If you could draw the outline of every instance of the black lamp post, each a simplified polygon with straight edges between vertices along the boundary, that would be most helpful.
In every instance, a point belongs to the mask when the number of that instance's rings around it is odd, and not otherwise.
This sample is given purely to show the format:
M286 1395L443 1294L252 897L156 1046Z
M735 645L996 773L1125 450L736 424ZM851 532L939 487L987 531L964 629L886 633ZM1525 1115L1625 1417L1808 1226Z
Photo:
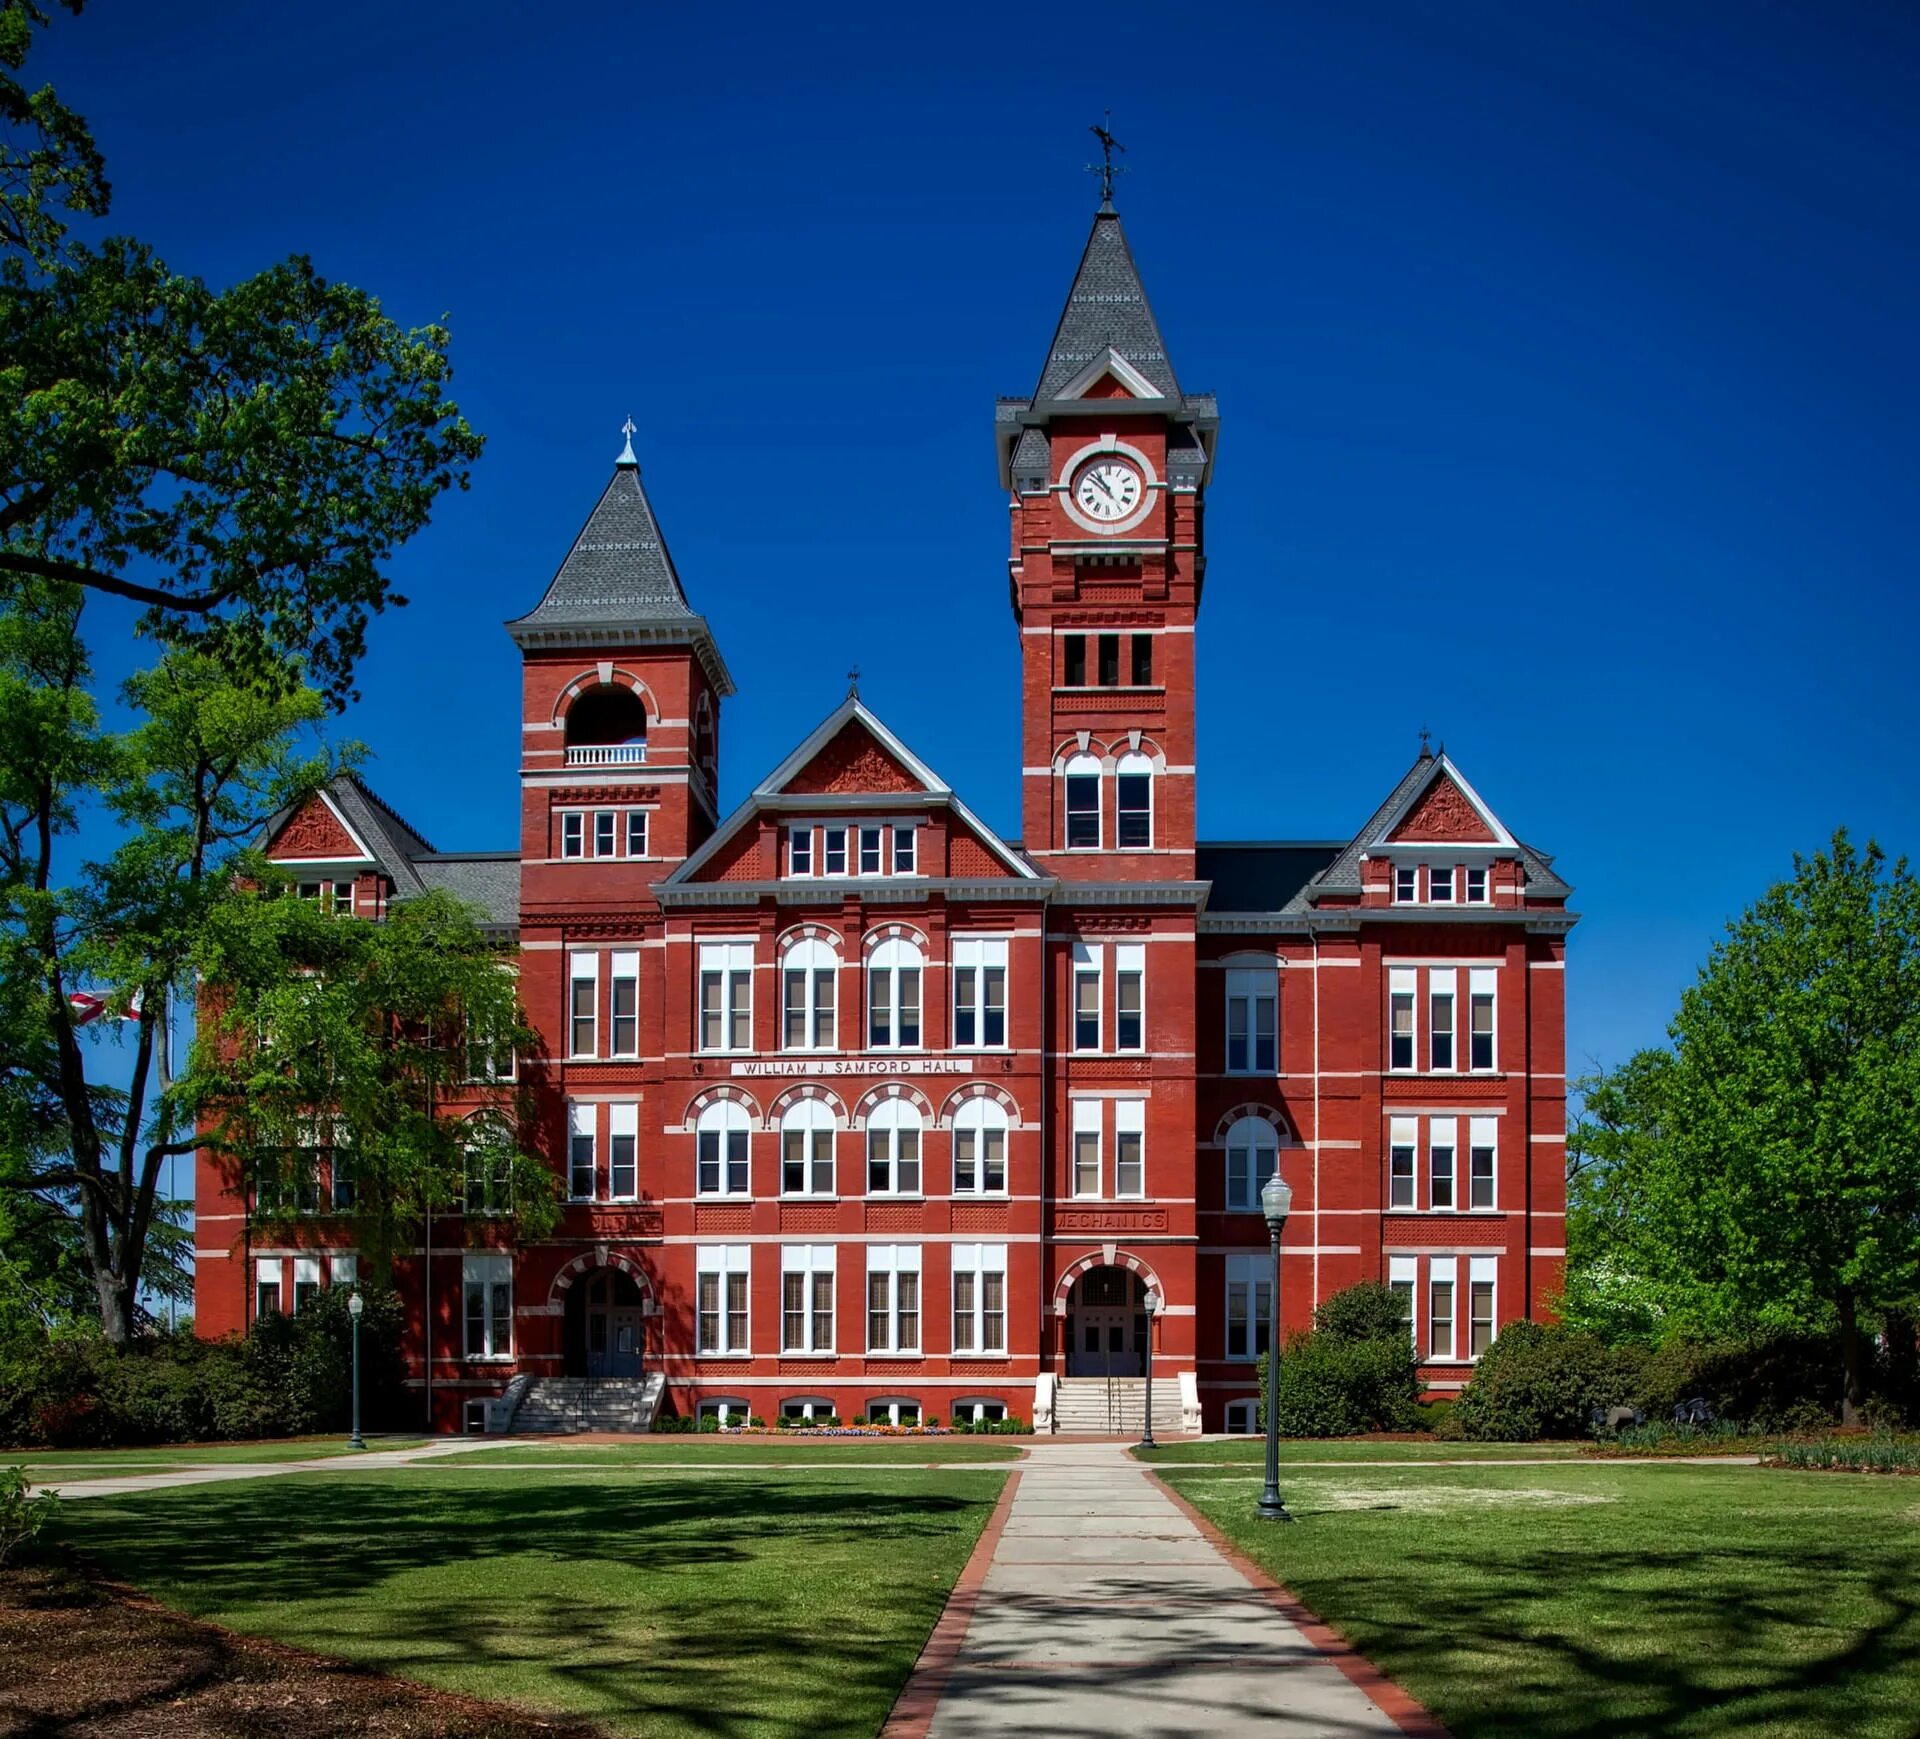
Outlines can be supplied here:
M1145 1365L1146 1385L1144 1427L1139 1447L1150 1449L1156 1447L1152 1426L1153 1345L1154 1325L1162 1299L1156 1289L1150 1288L1144 1294L1144 1302L1147 1318Z
M1278 1483L1278 1424L1281 1317L1281 1239L1290 1208L1292 1193L1277 1168L1261 1191L1261 1207L1269 1232L1273 1266L1267 1367L1265 1485L1257 1507L1262 1518L1272 1521L1292 1521L1282 1501Z
M367 1448L361 1429L360 1386L360 1325L365 1303L356 1287L347 1304L352 1326L352 1426L347 1448L354 1450L363 1450Z

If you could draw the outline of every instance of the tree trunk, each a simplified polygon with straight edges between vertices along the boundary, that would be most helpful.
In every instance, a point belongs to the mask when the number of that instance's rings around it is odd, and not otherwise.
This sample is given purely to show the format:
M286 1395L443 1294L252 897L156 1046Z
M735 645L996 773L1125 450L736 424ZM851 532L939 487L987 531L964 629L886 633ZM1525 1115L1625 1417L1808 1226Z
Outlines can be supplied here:
M1850 1289L1842 1288L1836 1300L1839 1323L1843 1369L1842 1424L1849 1427L1858 1426L1866 1397L1865 1368L1865 1351L1858 1324L1856 1300Z
M1910 1312L1889 1310L1885 1313L1883 1324L1887 1365L1888 1387L1897 1404L1910 1412L1920 1405L1920 1345L1916 1345L1916 1321Z
M104 1338L116 1348L125 1348L131 1339L134 1319L133 1289L121 1283L118 1277L103 1269L96 1269L94 1279L99 1306L101 1327Z

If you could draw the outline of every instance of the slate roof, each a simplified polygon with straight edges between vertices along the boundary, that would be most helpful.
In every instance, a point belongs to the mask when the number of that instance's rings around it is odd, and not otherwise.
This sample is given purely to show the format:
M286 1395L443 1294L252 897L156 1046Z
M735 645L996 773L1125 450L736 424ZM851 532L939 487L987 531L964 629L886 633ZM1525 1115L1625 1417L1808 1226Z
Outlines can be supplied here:
M357 773L346 773L329 782L325 790L347 822L373 854L379 867L388 875L398 893L420 892L423 884L411 866L414 858L434 852L431 844L370 789ZM269 824L269 837L281 818Z
M688 603L657 520L640 480L638 465L623 455L604 491L538 605L508 626L540 628L640 622L699 621Z
M1196 846L1196 877L1213 883L1206 907L1209 913L1276 913L1285 908L1313 877L1327 867L1343 848L1340 841L1202 842Z
M1150 381L1164 397L1179 400L1182 394L1161 333L1147 298L1117 213L1103 207L1096 218L1033 397L1036 403L1053 398L1084 368L1111 348Z
M484 912L491 927L514 929L519 923L521 867L517 852L436 854L413 860L413 867L426 888L442 888Z

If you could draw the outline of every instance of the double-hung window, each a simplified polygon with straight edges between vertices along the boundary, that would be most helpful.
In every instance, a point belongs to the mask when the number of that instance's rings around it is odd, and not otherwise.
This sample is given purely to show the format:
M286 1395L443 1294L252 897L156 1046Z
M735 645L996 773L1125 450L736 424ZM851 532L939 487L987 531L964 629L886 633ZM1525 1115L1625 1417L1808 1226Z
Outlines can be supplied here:
M753 946L750 942L701 943L699 981L700 1015L700 1048L704 1051L746 1051L751 1049L752 982Z
M1008 944L1004 938L959 937L952 940L953 980L953 1042L956 1048L992 1048L1006 1045L1006 1012Z
M591 1201L596 1195L596 1109L592 1104L570 1103L568 1107L568 1194L572 1200Z
M1395 1117L1389 1121L1389 1208L1412 1211L1416 1206L1416 1179L1418 1144L1418 1120L1410 1117Z
M749 1117L743 1106L731 1100L712 1103L701 1111L696 1124L697 1188L701 1195L746 1195L750 1189Z
M848 830L843 827L828 827L823 830L823 844L824 874L828 876L846 876L848 869Z
M1473 1117L1469 1121L1469 1207L1478 1210L1492 1210L1498 1205L1496 1179L1498 1118L1490 1117Z
M1072 1049L1081 1053L1101 1050L1103 948L1097 944L1074 942L1071 949L1072 969Z
M1455 1300L1457 1260L1451 1256L1430 1258L1428 1286L1428 1357L1434 1360L1453 1360L1456 1356L1455 1327Z
M1416 1066L1415 1013L1418 989L1418 972L1416 968L1389 968L1389 1067L1396 1071L1412 1071Z
M988 1355L1006 1352L1006 1246L1001 1244L957 1244L952 1246L953 1312L952 1351L956 1354Z
M638 996L639 952L621 950L610 953L610 1056L617 1058L629 1058L638 1056Z
M789 1051L831 1050L835 1047L838 957L828 943L815 937L800 941L789 949L782 962L783 1006L783 1048Z
M631 858L644 858L648 853L648 812L643 809L630 809L625 812L625 855Z
M595 951L575 950L569 954L569 998L570 1054L578 1059L598 1056L598 1000L599 954Z
M1075 1197L1098 1198L1102 1192L1103 1101L1096 1099L1074 1099L1071 1103L1072 1153L1072 1192Z
M594 856L598 858L610 858L617 855L618 815L612 810L594 811L593 820L594 844Z
M462 1256L466 1358L506 1359L512 1355L512 1257L504 1253L468 1253Z
M900 825L893 828L893 848L892 871L894 875L912 875L916 873L917 851L917 831L913 825Z
M1469 1069L1476 1071L1494 1071L1497 1059L1495 1017L1497 968L1469 968Z
M1226 1207L1234 1211L1260 1211L1261 1193L1277 1166L1278 1136L1272 1124L1260 1117L1246 1116L1235 1121L1228 1131L1227 1150Z
M1231 1074L1268 1074L1277 1073L1277 1025L1278 969L1262 968L1229 968L1227 972L1227 1026L1226 1071Z
M1153 767L1150 758L1137 751L1120 757L1116 771L1116 847L1121 850L1146 849L1152 847Z
M1418 867L1413 865L1395 865L1393 901L1398 904L1418 903Z
M922 956L915 943L896 936L875 947L868 963L868 1042L871 1049L915 1049L921 1045Z
M858 873L863 876L879 876L884 873L883 854L884 831L881 827L869 825L858 828Z
M255 1288L255 1318L261 1318L279 1313L281 1305L284 1263L282 1258L255 1258L254 1272Z
M920 1295L921 1251L919 1246L874 1244L867 1247L867 1275L868 1351L879 1353L920 1351Z
M1436 1072L1453 1071L1456 1065L1455 1044L1455 1009L1457 973L1451 968L1429 970L1429 1067Z
M1122 1052L1138 1052L1144 1050L1144 986L1146 945L1139 943L1115 944L1115 1050Z
M1477 1359L1491 1347L1496 1333L1496 1297L1497 1257L1476 1257L1469 1258L1468 1358Z
M834 1349L835 1249L832 1245L782 1247L782 1351L789 1353L831 1353Z
M1144 1127L1146 1102L1142 1099L1121 1099L1114 1101L1114 1193L1117 1198L1138 1198L1145 1196L1144 1173Z
M1225 1350L1228 1360L1251 1361L1269 1350L1272 1306L1271 1258L1266 1253L1228 1256L1226 1260L1226 1305Z
M749 1352L750 1245L696 1246L696 1325L698 1353L709 1355L743 1355Z
M464 1212L476 1216L501 1215L512 1209L512 1138L504 1123L484 1113L470 1121L466 1127Z
M1456 1179L1458 1119L1450 1117L1435 1117L1428 1120L1428 1145L1429 1207L1436 1210L1451 1210L1457 1207Z
M1454 868L1450 866L1431 866L1428 871L1429 901L1435 904L1454 903Z
M585 814L579 811L565 811L560 814L560 854L563 859L578 859L586 856L585 841Z
M1008 1123L1006 1113L996 1101L984 1097L967 1100L952 1119L953 1191L955 1195L999 1195L1007 1190L1006 1147Z
M913 1104L899 1099L886 1099L873 1110L867 1119L868 1194L915 1196L921 1195L921 1114Z
M616 1201L637 1199L638 1194L637 1158L638 1105L632 1101L609 1106L609 1196Z
M1098 758L1088 754L1078 754L1069 759L1064 770L1065 824L1065 842L1068 849L1098 849L1101 842L1101 801L1102 767Z
M293 1312L297 1315L317 1300L321 1289L320 1262L319 1257L295 1257L293 1261Z
M1418 1356L1419 1340L1415 1302L1417 1292L1419 1260L1417 1256L1391 1256L1389 1260L1389 1286L1402 1306L1409 1340Z
M835 1188L834 1163L835 1120L825 1101L814 1099L796 1103L784 1114L781 1126L781 1188L784 1196L833 1195Z
M1470 867L1465 870L1465 899L1467 903L1483 904L1488 902L1488 870L1484 867Z
M813 850L814 834L811 825L800 825L787 828L787 874L792 877L811 877L813 873L814 854Z

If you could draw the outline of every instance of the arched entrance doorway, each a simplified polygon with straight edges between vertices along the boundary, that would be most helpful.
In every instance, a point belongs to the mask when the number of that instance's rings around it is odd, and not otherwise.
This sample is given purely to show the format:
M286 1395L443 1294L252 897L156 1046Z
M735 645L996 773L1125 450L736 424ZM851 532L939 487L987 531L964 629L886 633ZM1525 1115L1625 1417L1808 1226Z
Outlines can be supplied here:
M1145 1300L1146 1284L1141 1274L1127 1267L1108 1265L1089 1268L1075 1280L1068 1300L1067 1376L1140 1376L1145 1373L1149 1326Z
M568 1376L594 1378L641 1376L644 1351L644 1295L631 1277L620 1267L608 1266L589 1272L568 1290L565 1303L564 1370Z

